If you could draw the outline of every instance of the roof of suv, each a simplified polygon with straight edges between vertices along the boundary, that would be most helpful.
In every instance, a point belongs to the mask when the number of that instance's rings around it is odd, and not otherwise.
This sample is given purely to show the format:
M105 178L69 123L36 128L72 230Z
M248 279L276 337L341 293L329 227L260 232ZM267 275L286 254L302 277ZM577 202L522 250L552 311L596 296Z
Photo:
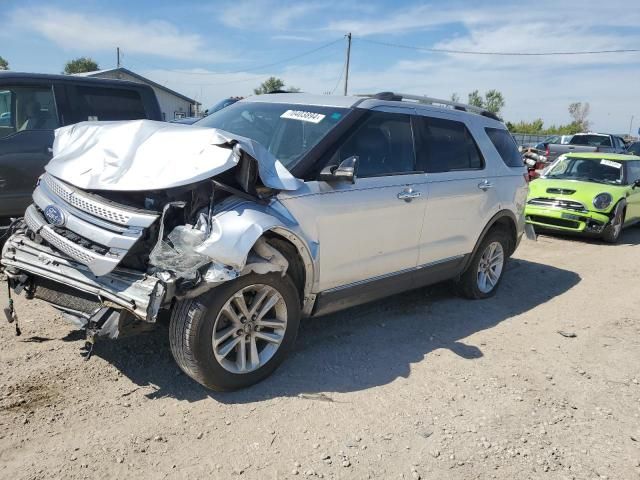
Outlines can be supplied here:
M462 115L482 116L491 121L502 122L498 117L480 108L448 101L410 95L396 94L389 92L384 92L379 94L372 95L350 96L322 95L303 93L279 93L256 95L245 98L239 102L281 103L342 108L350 108L359 107L369 109L385 105L408 107L419 106L450 113L455 112Z
M114 85L114 84L134 88L151 88L147 85L142 83L118 79L96 78L72 75L58 74L48 74L8 71L2 71L0 74L0 81L10 80L13 81L29 81L33 80L40 81L46 81L65 82L77 84Z

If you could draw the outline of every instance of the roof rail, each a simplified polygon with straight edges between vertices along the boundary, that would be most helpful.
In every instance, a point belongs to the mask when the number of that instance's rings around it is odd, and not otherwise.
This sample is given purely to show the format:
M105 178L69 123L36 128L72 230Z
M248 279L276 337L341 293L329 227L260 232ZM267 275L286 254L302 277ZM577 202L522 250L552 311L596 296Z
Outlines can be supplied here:
M418 103L452 108L456 110L475 113L480 115L500 121L503 121L500 117L484 108L447 100L434 98L426 96L407 94L392 92L381 92L374 94L367 94L357 95L357 96L374 98L376 99L390 101L412 101Z

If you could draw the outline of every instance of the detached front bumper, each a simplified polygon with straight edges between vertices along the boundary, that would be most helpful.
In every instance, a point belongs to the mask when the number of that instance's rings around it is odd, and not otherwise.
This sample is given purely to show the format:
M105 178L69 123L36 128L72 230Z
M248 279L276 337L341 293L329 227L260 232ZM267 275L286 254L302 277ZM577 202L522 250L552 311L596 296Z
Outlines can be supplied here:
M568 209L556 208L548 208L527 204L525 211L526 222L540 228L579 233L600 234L610 221L609 216L603 213L588 211L577 211Z
M110 307L127 310L141 320L149 322L155 322L157 315L167 296L167 285L158 279L132 270L116 268L109 274L98 277L91 272L88 267L44 245L33 242L23 233L15 233L4 245L0 261L12 287L24 286L27 292L52 304L57 308L73 314L86 317L90 316L92 308ZM38 285L46 285L42 290L50 292L44 296L38 296ZM77 298L85 299L81 302L75 302ZM74 301L64 301L70 299Z

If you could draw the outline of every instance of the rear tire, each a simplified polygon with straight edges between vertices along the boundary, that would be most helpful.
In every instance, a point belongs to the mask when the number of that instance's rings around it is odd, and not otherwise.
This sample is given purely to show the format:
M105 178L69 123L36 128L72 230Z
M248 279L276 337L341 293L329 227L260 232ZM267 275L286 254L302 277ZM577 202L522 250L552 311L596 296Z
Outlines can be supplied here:
M504 273L507 261L510 244L510 239L507 233L501 228L493 228L485 237L480 244L469 265L458 281L458 290L461 295L470 299L483 299L493 296L496 292Z
M617 243L621 236L624 223L624 203L618 203L615 209L614 215L611 221L605 228L603 231L602 236L603 241L613 244Z
M300 320L300 301L296 287L288 276L283 277L278 272L264 275L249 274L221 285L196 298L181 301L174 307L170 322L170 345L173 356L180 368L190 377L206 387L218 391L227 391L241 389L259 382L271 374L285 358L295 342Z

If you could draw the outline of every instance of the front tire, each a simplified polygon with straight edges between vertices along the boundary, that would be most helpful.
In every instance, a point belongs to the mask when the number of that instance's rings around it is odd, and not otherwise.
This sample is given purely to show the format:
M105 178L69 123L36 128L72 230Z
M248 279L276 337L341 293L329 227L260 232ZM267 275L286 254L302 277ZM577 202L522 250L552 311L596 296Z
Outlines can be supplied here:
M492 230L485 236L470 263L468 267L462 275L458 283L458 288L461 295L470 299L481 299L490 297L495 295L500 282L503 276L507 261L510 242L509 237L503 229L497 228Z
M300 322L300 301L296 287L288 276L273 273L264 275L249 274L223 284L196 298L180 301L173 310L170 322L170 344L172 353L178 365L185 373L205 387L218 391L227 391L241 389L259 382L271 374L284 359L294 344Z
M613 244L618 242L621 235L624 222L624 207L623 203L619 203L616 207L614 215L611 221L605 228L602 234L602 238L605 242Z

